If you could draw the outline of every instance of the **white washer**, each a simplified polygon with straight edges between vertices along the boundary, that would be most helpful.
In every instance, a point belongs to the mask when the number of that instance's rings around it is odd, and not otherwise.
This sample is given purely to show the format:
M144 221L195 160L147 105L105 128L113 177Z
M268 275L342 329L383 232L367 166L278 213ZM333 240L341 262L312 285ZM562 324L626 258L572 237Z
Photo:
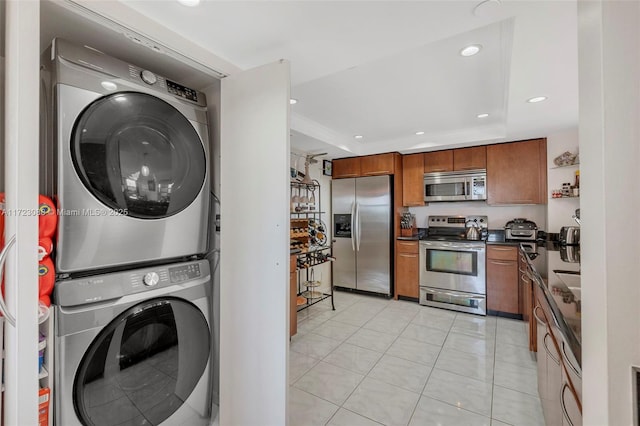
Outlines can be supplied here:
M212 343L210 318L211 306L211 278L208 261L200 260L57 282L55 289L55 380L54 384L55 424L67 426L80 425L112 426L125 424L130 426L163 425L208 425L211 417L211 351Z
M53 100L49 108L49 137L43 137L43 190L56 198L60 214L56 251L56 273L64 275L129 268L152 262L170 262L204 254L207 249L209 194L208 132L205 95L152 72L124 62L87 47L76 46L62 39L55 39L44 65L50 72L50 95Z

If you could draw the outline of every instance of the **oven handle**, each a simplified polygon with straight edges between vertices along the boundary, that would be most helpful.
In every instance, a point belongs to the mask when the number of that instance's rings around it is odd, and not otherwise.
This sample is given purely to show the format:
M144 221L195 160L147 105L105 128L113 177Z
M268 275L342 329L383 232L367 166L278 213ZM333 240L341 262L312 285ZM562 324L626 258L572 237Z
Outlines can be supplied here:
M485 298L486 297L470 296L463 296L459 294L445 291L434 290L429 288L424 288L424 292L425 291L432 294L442 294L453 297L459 297L457 298L463 297L474 300L484 300Z
M486 247L484 245L480 247L480 246L476 247L463 244L449 243L437 243L435 244L431 242L427 241L420 241L421 245L425 246L429 249L434 250L461 249L468 251L485 251Z

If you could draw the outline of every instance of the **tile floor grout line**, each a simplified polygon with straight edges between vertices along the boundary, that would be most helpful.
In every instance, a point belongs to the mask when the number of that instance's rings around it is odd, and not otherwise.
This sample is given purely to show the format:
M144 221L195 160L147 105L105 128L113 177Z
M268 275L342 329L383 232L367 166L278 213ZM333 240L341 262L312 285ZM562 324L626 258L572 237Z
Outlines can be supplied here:
M424 395L424 392L427 386L435 368L437 362L441 354L452 327L457 317L457 313L453 316L453 320L445 338L436 357L433 365L422 388L420 395L416 404L409 418L409 424L414 416L421 399Z

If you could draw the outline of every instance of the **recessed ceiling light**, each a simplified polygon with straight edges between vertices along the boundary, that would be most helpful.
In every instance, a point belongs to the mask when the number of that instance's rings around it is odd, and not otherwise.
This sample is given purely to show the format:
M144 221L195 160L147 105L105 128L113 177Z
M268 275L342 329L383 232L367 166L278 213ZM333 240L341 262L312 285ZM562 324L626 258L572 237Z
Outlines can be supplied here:
M548 98L545 96L539 96L537 97L533 97L527 100L528 103L536 103L541 102L546 100Z
M291 98L290 100L290 104L292 105L297 103L298 101L297 99Z
M363 135L355 135L354 138L357 139L362 139L363 137Z
M423 131L418 131L414 134L419 135L423 135L426 133Z
M177 0L180 4L191 7L194 7L200 4L200 0Z
M475 44L464 47L460 52L460 55L467 57L472 56L476 54L481 50L482 46L482 45L478 44Z
M478 118L485 118L489 116L489 114L487 113L480 113L482 114L478 114L477 117Z

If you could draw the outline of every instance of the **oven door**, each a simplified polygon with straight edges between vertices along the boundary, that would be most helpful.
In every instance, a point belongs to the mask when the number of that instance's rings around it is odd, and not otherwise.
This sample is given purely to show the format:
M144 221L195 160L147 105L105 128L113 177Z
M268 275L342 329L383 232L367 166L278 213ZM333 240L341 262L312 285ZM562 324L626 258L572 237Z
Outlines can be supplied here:
M420 241L420 286L480 294L486 294L486 270L485 266L486 254L486 247L484 242L459 242L437 241Z

